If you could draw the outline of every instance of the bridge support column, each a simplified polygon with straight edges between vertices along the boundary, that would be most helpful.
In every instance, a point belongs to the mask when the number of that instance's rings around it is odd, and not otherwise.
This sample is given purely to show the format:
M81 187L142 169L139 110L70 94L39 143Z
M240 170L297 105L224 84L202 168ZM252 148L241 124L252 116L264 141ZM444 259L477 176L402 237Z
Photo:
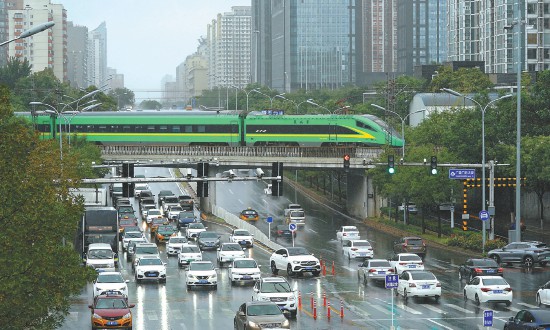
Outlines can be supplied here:
M201 210L207 213L212 213L213 209L213 205L217 204L216 203L216 181L212 181L210 182L209 183L209 197L200 197L200 204Z
M364 171L358 172L350 171L347 176L347 201L346 210L352 215L362 219L376 216L376 205L374 195L374 189L371 178L365 175Z

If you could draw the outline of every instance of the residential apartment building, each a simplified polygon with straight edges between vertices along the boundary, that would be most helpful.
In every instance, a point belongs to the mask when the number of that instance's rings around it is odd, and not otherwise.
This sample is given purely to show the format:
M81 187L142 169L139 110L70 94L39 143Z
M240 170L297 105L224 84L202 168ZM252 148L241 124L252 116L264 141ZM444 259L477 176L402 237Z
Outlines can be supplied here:
M183 100L189 104L197 103L193 101L196 97L200 97L204 90L208 89L208 59L199 53L195 53L187 57L180 69L181 73L177 71L177 77L182 80ZM180 82L178 80L178 86L180 86Z
M87 62L88 86L93 85L97 87L103 86L108 78L107 69L107 32L106 23L102 22L97 28L89 32L88 39L88 58Z
M251 8L248 6L233 6L231 12L220 14L208 25L206 38L208 51L208 84L209 88L218 87L226 87L235 86L241 88L245 87L251 80Z

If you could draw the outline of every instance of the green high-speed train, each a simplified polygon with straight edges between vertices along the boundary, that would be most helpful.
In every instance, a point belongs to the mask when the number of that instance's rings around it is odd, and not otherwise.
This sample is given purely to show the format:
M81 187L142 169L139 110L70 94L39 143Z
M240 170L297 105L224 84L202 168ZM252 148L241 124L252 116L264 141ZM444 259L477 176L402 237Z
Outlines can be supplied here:
M375 115L271 115L260 112L252 112L247 114L223 113L215 113L207 111L133 111L131 112L83 112L76 115L70 114L58 117L42 112L36 112L34 116L29 113L17 113L32 121L43 138L57 137L60 119L62 135L70 134L84 137L89 141L106 145L111 144L126 145L139 144L160 145L165 144L237 146L310 146L314 147L333 146L359 146L370 147L388 145L395 147L402 147L403 143L401 136Z

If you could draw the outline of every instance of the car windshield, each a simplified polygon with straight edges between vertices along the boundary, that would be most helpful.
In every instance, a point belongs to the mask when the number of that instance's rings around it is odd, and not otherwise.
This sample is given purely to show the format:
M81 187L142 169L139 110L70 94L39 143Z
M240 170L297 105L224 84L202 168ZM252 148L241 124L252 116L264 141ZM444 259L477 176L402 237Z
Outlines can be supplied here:
M120 283L124 282L124 280L121 274L105 274L99 273L99 274L96 281L98 283Z
M407 244L410 245L422 245L422 239L407 239Z
M353 232L358 231L356 227L355 226L352 226L348 227L344 227L343 230L345 232Z
M189 270L194 271L206 271L213 270L213 266L212 263L208 262L209 263L198 263L192 262L190 265Z
M253 210L245 210L241 212L243 213L241 214L248 215L257 215L257 212Z
M257 268L257 265L255 261L253 260L237 260L235 261L234 262L234 268Z
M371 261L369 265L371 267L391 267L389 262L387 261Z
M292 291L288 282L264 282L262 285L261 290L262 292L267 293L287 292L291 292Z
M125 234L125 238L138 238L142 237L142 236L141 232L129 232Z
M174 238L170 238L169 243L169 244L172 243L176 243L174 244L181 243L187 243L187 239L184 237L172 237Z
M535 247L538 248L547 248L547 245L544 243L538 243L540 244L536 244Z
M193 224L189 224L189 229L205 229L204 225L201 223L191 223Z
M179 203L178 199L176 198L178 197L165 197L164 200L165 203L170 203L174 204L175 203Z
M108 249L92 249L94 250L89 250L87 256L90 259L109 259L113 257L113 253L112 250Z
M153 220L153 224L155 224L160 225L166 223L164 222L169 222L165 220L167 219L161 218L154 218Z
M136 247L136 254L157 254L158 252L158 251L157 247L152 246L149 246L145 247Z
M199 234L199 238L218 238L218 234L217 234L213 232L202 232Z
M133 207L129 206L121 206L120 208L119 206L118 212L121 213L132 213L134 212Z
M143 208L145 210L150 210L155 208L157 206L155 205L144 205Z
M162 259L154 258L141 258L139 262L141 266L142 265L161 265L163 264L161 260Z
M128 308L125 299L121 298L110 298L106 299L98 299L95 308L98 309L123 309Z
M411 278L414 280L436 280L435 276L432 273L428 272L411 272Z
M160 210L155 209L151 209L150 211L149 209L148 216L157 215L161 215L161 214Z
M297 217L303 217L305 216L305 212L301 210L294 210L296 211L292 211L292 216Z
M180 212L179 215L180 218L192 218L194 217L194 213L191 211L182 211L184 212Z
M483 285L491 286L492 285L508 285L508 284L503 278L499 277L497 278L482 278L482 281Z
M404 255L400 256L400 261L421 261L421 258L417 255Z
M159 226L159 231L167 232L172 231L176 231L176 228L170 225L162 225L164 226Z
M281 310L277 305L273 303L274 304L269 304L253 305L249 306L247 310L247 315L251 316L268 315L278 315L283 314Z
M119 224L120 226L129 225L134 225L135 221L131 219L122 219Z
M146 190L148 189L148 185L147 184L143 184L137 183L136 182L134 190L135 189L136 190Z
M200 253L200 249L196 246L185 246L179 251L182 253Z
M491 259L479 259L475 260L474 258L473 262L473 266L482 267L498 267L498 265L495 260Z
M242 251L242 247L238 244L234 243L236 244L223 244L221 248L222 251Z
M170 208L170 212L180 212L184 209L182 207L178 206L173 206Z
M234 232L234 236L250 236L250 233L248 231L244 230L237 230L235 231Z
M287 249L290 256L308 255L310 255L310 254L305 248L299 247L293 247Z
M371 246L371 244L367 241L355 241L354 243L353 241L353 246L358 247L362 247Z

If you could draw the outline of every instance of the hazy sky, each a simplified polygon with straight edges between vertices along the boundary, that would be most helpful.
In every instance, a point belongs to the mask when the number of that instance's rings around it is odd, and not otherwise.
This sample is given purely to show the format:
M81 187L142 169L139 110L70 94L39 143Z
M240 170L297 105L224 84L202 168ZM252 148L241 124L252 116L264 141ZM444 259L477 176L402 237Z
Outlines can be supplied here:
M206 36L206 27L219 13L230 12L232 6L250 5L251 0L90 0L51 0L51 2L63 4L67 12L67 19L77 25L86 26L91 31L105 21L107 29L108 54L107 58L108 66L114 68L125 76L125 86L136 93L136 104L145 99L160 98L160 81L168 73L175 78L176 66L183 62L187 56L195 52L200 36Z

